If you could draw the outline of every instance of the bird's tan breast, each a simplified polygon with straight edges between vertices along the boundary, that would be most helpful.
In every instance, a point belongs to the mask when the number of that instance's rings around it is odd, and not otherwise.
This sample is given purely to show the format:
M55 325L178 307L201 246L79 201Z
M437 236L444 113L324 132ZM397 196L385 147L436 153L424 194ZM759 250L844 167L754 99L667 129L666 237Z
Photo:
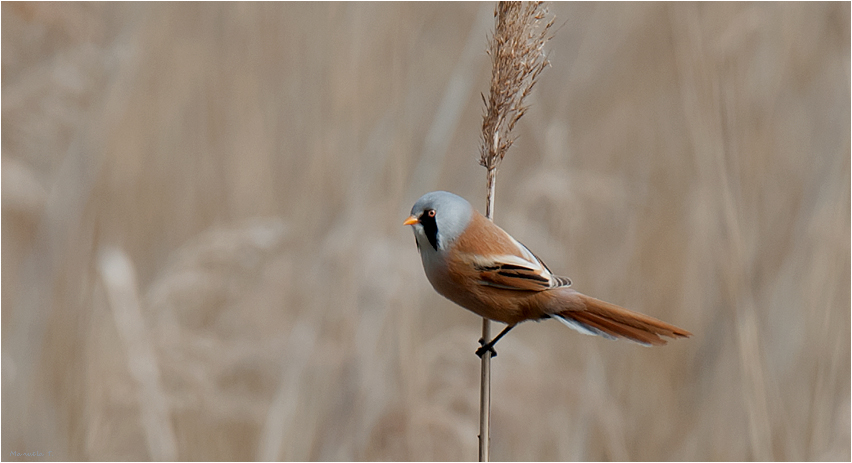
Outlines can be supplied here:
M542 296L539 291L508 290L482 284L479 272L474 266L471 256L480 255L501 255L512 254L520 256L517 247L507 233L480 214L475 212L470 225L446 251L445 266L429 278L430 282L440 294L461 306L483 317L509 324L514 324L529 319L537 319L541 317L538 300Z

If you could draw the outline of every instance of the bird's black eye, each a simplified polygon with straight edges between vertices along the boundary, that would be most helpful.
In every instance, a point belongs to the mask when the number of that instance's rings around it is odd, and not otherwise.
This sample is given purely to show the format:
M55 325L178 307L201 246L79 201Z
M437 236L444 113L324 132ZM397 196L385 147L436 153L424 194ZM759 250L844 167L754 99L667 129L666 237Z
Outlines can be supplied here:
M427 211L427 213L428 217L433 218L435 217L436 213L436 211L431 209Z

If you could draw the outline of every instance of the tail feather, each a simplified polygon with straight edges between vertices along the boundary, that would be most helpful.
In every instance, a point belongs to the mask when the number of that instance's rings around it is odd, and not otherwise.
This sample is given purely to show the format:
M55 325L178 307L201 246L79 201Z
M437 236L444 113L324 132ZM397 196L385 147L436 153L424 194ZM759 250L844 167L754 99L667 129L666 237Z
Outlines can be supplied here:
M585 334L600 335L611 339L622 338L630 340L646 346L657 346L666 344L667 340L661 337L673 338L690 337L691 333L675 326L646 315L630 311L621 307L582 294L577 292L573 292L570 308L553 315L559 320L570 327Z
M590 325L571 318L564 317L560 314L555 314L552 316L570 328L583 334L595 336L601 336L611 340L616 340L617 337L607 332L601 330Z

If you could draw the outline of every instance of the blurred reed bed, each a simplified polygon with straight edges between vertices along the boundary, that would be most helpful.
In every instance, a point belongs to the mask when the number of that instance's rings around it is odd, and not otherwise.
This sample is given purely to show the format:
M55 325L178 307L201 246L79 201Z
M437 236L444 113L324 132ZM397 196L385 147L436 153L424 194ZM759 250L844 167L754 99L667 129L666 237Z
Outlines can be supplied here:
M475 202L483 195L477 157L482 92L487 86L490 62L484 52L492 4L2 4L2 451L43 452L61 460L460 460L476 456L478 359L473 355L481 321L434 294L424 278L410 232L400 225L414 198L434 188L452 190ZM577 335L553 323L517 327L493 363L492 458L510 460L848 460L850 456L850 214L849 3L683 4L556 4L550 62L529 102L534 106L517 125L516 152L502 163L498 222L582 290L686 327L695 338L654 351Z

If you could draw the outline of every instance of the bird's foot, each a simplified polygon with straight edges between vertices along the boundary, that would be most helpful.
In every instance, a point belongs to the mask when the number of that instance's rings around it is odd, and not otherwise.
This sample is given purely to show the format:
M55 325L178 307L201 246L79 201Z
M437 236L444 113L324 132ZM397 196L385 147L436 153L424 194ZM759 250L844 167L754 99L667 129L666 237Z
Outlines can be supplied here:
M481 358L487 352L491 351L491 359L497 356L497 351L493 348L494 340L490 342L486 343L485 338L480 338L479 341L481 347L475 351L476 355Z

